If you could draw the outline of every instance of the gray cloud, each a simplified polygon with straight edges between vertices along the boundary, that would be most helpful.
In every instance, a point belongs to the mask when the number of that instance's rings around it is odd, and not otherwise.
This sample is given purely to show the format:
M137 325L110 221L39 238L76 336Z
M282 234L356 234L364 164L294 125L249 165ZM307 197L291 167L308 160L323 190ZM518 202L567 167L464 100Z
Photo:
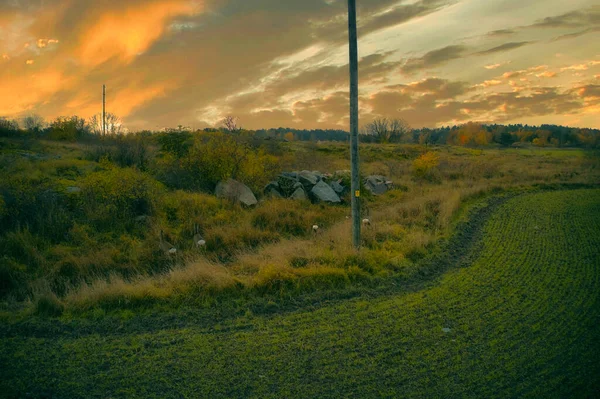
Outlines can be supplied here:
M467 51L467 47L462 45L453 45L431 51L427 53L423 56L418 58L413 58L406 60L404 64L401 68L402 72L407 73L412 73L416 71L436 67L444 64L450 61L464 56Z
M478 55L486 55L494 53L506 51L518 48L533 43L529 41L524 41L522 42L511 42L500 45L487 50L481 51L474 54Z
M598 28L590 28L580 31L562 35L554 38L553 37L552 41L556 41L576 38L592 32L596 32L600 31L600 27Z
M577 27L583 27L593 25L600 25L600 6L594 6L587 9L574 11L556 16L547 17L529 26L535 28L554 28Z
M486 93L479 94L475 93L463 100L456 100L457 96L467 94L470 90L465 87L464 83L441 80L427 80L418 85L405 86L401 85L391 86L385 91L377 93L364 101L372 110L370 118L381 116L404 118L414 127L430 126L470 120L488 120L492 122L499 122L529 117L570 113L574 115L590 104L582 100L587 97L593 99L600 94L600 85L589 85L569 90L563 90L557 87L545 87L532 89L530 94L526 95L522 92ZM444 87L454 87L456 96L450 97L444 93ZM408 86L415 91L411 93L407 90Z
M511 35L516 33L516 31L511 29L499 29L501 30L496 30L489 32L488 32L487 36L491 37L506 36Z

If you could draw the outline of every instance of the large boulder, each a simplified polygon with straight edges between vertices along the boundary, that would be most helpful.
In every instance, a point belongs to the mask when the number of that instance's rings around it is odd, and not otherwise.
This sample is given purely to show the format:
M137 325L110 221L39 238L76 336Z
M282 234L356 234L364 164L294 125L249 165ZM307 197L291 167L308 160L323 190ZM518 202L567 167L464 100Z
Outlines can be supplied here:
M227 181L222 181L218 183L215 190L215 194L218 198L222 198L227 199L233 202L238 202L246 206L252 206L256 204L257 200L255 196L251 190L247 186L240 182L232 179L228 179Z
M321 180L320 176L316 175L315 173L305 170L302 171L298 173L298 178L300 182L307 190L309 190Z
M295 191L295 187L298 183L298 179L287 173L283 173L277 177L277 181L280 191L284 197L288 197Z
M293 193L289 198L291 199L298 200L308 200L308 197L303 187L301 186L297 188L296 189Z
M312 197L317 201L328 202L333 203L337 203L341 202L340 198L332 188L327 184L323 181L319 181L314 185L310 191Z
M272 181L266 185L263 191L263 192L266 197L279 198L283 198L283 194L281 192L278 182L274 181Z
M385 176L377 175L372 175L365 178L364 182L365 188L369 190L373 195L379 195L383 194L388 191L389 186L391 183Z
M347 188L340 184L340 181L333 180L335 181L331 181L329 184L334 191L339 195L337 196L343 195Z

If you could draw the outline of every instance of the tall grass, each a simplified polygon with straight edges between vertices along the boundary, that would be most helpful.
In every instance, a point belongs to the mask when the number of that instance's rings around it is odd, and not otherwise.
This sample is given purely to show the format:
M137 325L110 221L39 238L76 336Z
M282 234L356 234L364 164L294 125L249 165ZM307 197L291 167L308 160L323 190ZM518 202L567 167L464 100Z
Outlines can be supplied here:
M429 252L439 239L448 236L466 201L499 190L556 184L592 184L600 181L600 162L598 158L575 152L564 153L527 150L526 154L512 150L471 150L462 148L421 146L375 145L364 146L362 174L384 174L393 180L396 188L381 196L363 198L363 214L371 220L371 226L364 226L362 251L356 253L350 241L349 207L276 199L263 200L252 210L216 199L212 194L189 190L174 190L157 182L162 170L155 170L155 159L151 155L145 172L138 164L123 169L118 160L101 156L85 161L85 146L40 142L42 156L22 156L0 151L0 167L11 177L0 180L0 248L6 256L0 258L0 293L6 298L16 295L20 300L45 298L46 304L58 300L68 312L101 306L107 308L214 295L219 292L271 291L281 293L341 286L366 279L410 272L416 263ZM330 172L349 167L346 145L333 143L286 143L278 149L279 165L286 170L307 168ZM168 256L159 249L160 231L177 249L177 256ZM199 249L191 239L198 228L207 242ZM426 165L426 173L414 166L414 161L434 159ZM37 283L47 283L49 291L33 290ZM47 158L53 153L61 153L62 159ZM67 192L70 186L80 187L81 191ZM314 223L320 226L316 235L311 227ZM258 172L256 181L268 180Z

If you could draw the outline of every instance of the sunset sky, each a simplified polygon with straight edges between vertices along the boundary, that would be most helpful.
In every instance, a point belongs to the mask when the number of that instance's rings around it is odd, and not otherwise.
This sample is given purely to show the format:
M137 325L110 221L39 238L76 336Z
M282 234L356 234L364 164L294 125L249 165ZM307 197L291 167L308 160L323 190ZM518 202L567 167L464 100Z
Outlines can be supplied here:
M199 128L217 125L226 114L236 115L243 127L252 129L276 127L348 129L347 1L339 0L0 0L0 116L18 118L35 113L49 120L60 115L77 115L87 118L101 110L102 83L107 85L107 110L120 116L129 129L153 129L183 125ZM431 127L475 121L537 124L548 123L600 128L600 6L593 0L358 0L360 113L361 124L379 116L404 118L414 127Z

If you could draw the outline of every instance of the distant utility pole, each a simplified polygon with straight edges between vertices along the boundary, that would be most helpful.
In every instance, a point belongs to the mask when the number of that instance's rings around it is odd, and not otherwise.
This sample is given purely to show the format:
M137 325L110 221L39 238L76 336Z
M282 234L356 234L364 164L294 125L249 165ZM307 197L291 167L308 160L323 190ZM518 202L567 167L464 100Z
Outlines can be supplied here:
M105 106L105 97L106 93L105 90L105 86L103 83L102 90L102 96L103 94L102 101L102 135L104 136L106 133L106 125Z
M359 163L358 140L358 51L357 38L356 15L356 0L348 0L349 56L350 82L350 129L351 161L351 188L352 228L353 244L356 249L360 249L360 229L361 225L360 214L360 186Z

